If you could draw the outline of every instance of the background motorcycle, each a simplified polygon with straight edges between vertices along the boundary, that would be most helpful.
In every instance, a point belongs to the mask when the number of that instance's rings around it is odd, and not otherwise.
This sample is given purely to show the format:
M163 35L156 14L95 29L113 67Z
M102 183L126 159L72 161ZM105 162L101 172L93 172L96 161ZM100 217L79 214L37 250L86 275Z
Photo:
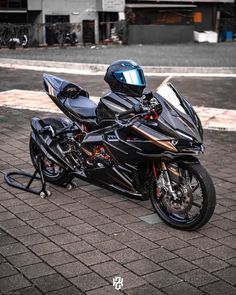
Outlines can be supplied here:
M205 169L196 157L203 151L203 131L199 118L191 106L176 90L171 84L162 85L156 93L149 93L138 99L111 92L101 98L98 106L90 99L88 93L78 86L51 75L44 74L44 86L48 95L68 118L49 118L45 119L33 118L31 123L30 152L33 164L37 166L36 158L40 157L46 181L59 185L69 183L73 177L82 177L91 182L118 190L132 197L144 200L150 199L155 210L160 217L171 226L182 229L193 230L203 226L213 214L215 206L215 192L213 182Z

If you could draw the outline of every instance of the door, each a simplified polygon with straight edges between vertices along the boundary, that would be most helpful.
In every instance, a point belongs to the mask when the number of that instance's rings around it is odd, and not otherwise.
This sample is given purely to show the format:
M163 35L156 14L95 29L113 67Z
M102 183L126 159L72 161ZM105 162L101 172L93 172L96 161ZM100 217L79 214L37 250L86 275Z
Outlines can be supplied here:
M95 21L93 20L83 20L83 41L84 45L86 43L90 43L94 44L95 42Z

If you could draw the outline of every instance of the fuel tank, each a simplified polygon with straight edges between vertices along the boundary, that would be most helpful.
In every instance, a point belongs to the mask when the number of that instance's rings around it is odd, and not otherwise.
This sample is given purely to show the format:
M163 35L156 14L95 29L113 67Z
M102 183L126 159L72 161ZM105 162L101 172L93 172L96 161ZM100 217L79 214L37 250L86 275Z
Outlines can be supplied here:
M109 120L114 119L116 114L123 112L139 104L139 99L134 97L129 96L125 96L120 93L109 92L109 93L104 96L101 98L97 108L97 119L98 123L104 120Z

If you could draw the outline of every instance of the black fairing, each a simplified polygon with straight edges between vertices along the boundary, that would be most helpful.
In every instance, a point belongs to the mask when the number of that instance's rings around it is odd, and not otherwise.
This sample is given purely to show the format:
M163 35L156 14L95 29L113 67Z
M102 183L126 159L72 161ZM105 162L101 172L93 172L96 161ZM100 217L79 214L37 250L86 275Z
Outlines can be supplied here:
M187 101L187 100L182 97L170 83L169 85L176 93L185 112L185 114L179 110L163 97L156 92L154 94L157 99L162 106L162 112L159 117L158 122L158 130L175 138L179 140L183 140L187 141L187 138L190 137L198 144L202 144L203 140L203 130L199 119L196 113L192 107Z
M126 111L135 106L139 104L139 100L140 99L129 96L125 96L120 93L116 92L110 92L101 98L97 108L97 121L100 122L103 120L115 119L115 114L120 113Z

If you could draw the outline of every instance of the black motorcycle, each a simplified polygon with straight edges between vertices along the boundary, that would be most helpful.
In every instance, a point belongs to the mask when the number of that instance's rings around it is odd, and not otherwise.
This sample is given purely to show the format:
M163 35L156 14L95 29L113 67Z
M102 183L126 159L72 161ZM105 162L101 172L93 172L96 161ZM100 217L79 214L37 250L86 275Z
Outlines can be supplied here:
M181 229L192 230L199 228L208 222L214 211L216 197L213 183L208 173L196 157L203 152L203 132L200 120L192 107L177 91L171 84L164 84L154 93L146 93L140 98L125 96L120 93L111 92L102 97L97 105L89 98L89 94L82 88L72 83L51 75L44 74L44 86L47 93L53 101L66 116L66 118L51 118L41 119L34 117L31 122L30 152L33 164L37 168L39 157L45 180L56 185L62 185L70 183L73 178L82 178L92 183L119 191L131 197L143 200L150 199L155 210L160 217L171 226Z

